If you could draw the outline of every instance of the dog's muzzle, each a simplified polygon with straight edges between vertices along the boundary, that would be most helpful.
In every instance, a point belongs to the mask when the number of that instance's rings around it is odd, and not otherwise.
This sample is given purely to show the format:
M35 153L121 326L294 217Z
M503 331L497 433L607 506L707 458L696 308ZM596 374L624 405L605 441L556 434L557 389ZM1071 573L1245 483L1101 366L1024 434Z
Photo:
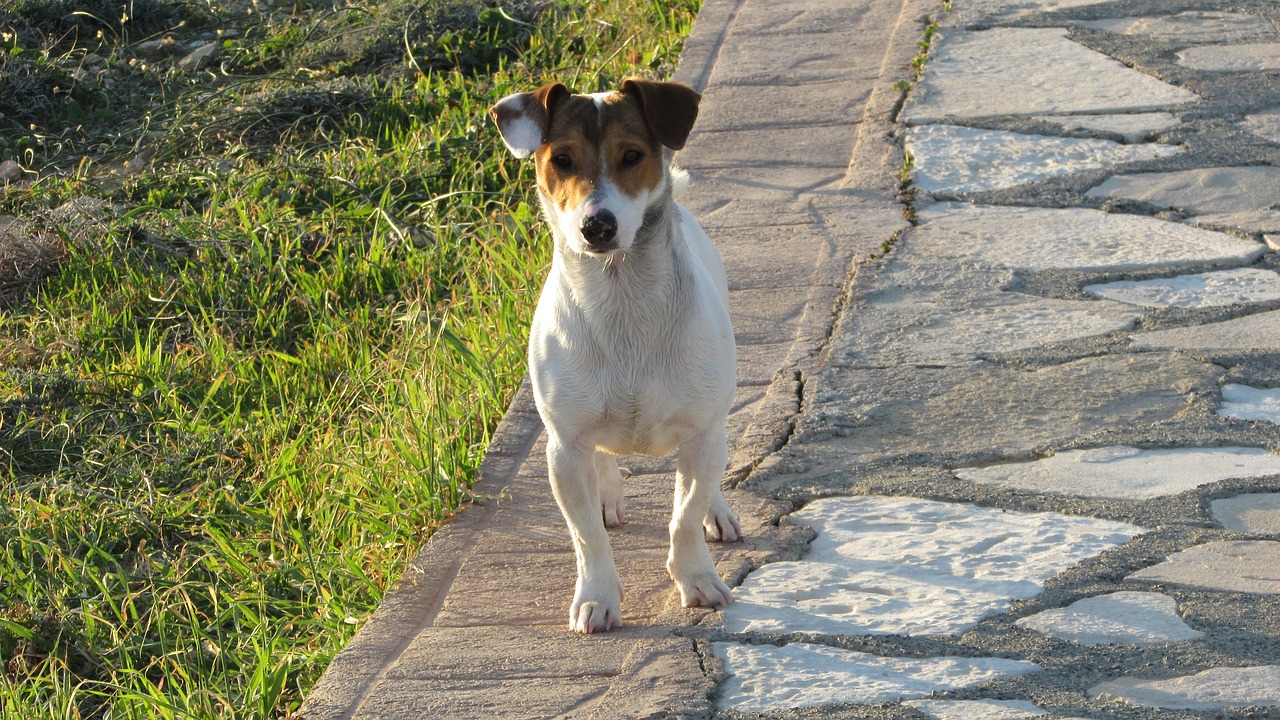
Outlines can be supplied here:
M610 210L601 210L595 214L585 217L582 221L580 231L587 244L587 250L594 252L602 252L609 249L615 239L618 227L617 219Z

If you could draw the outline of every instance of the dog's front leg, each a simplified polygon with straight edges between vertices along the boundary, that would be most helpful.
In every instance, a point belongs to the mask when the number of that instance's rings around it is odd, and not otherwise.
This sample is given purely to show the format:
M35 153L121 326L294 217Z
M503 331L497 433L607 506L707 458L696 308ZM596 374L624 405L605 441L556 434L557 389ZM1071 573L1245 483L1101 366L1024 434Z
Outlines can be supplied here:
M719 576L706 543L702 520L707 516L728 460L726 431L722 425L717 430L690 440L680 446L678 454L674 509L670 527L671 544L667 567L680 592L684 607L729 605L733 602L730 590Z
M597 450L594 456L602 516L605 526L609 528L621 526L625 523L624 509L625 503L623 487L623 480L631 475L630 470L618 467L616 461L612 456Z
M621 607L622 587L616 569L600 506L595 463L595 449L561 444L553 439L548 442L547 456L553 493L567 523L576 554L578 575L575 594L570 611L570 630L586 633L605 631L622 626Z

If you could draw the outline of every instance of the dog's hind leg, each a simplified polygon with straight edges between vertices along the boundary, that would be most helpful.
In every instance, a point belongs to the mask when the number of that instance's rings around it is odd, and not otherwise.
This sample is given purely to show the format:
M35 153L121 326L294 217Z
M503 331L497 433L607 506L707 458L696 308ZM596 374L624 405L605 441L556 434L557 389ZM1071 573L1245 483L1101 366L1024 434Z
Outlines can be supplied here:
M625 523L624 509L625 501L623 489L623 480L631 475L631 471L618 467L614 456L597 450L595 454L595 466L598 484L601 512L605 526L610 528L620 526Z
M570 611L570 629L584 633L605 631L622 626L621 610L622 586L615 565L601 510L594 448L561 445L554 437L549 437L547 448L548 466L553 493L569 528L577 560L578 580Z
M743 536L741 525L739 519L729 508L718 483L713 489L713 495L710 509L703 522L707 542L725 542L730 543L739 541Z
M717 430L690 440L680 446L678 454L674 509L670 527L671 544L667 567L680 592L684 607L729 605L733 602L730 590L719 576L706 543L703 520L711 509L713 498L719 495L719 485L728 461L726 432L723 425Z

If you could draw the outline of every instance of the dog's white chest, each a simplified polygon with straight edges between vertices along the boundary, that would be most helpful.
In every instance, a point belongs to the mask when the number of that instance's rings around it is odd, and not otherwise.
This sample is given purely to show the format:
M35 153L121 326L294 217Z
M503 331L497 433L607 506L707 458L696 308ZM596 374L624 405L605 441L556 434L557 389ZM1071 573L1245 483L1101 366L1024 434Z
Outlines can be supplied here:
M665 455L672 451L705 423L704 413L687 401L689 396L680 394L682 383L669 377L643 375L628 383L619 379L601 388L604 409L594 423L598 431L597 446L615 454L640 454Z
M721 367L733 360L690 357L689 353L667 351L624 358L591 345L586 339L564 343L564 333L554 333L549 337L532 336L533 353L543 358L532 366L536 395L552 430L616 454L666 455L725 413L732 396L732 376L717 378L706 370L707 366Z

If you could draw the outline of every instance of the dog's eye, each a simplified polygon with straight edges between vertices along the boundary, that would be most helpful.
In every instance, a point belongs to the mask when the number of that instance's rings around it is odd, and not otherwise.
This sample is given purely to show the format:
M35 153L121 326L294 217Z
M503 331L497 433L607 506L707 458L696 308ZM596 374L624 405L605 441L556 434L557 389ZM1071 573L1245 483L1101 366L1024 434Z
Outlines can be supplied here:
M643 158L643 154L641 152L634 150L627 150L622 157L622 162L624 166L632 166L638 163Z
M567 170L572 168L572 160L568 154L561 153L552 157L551 162L559 168Z

